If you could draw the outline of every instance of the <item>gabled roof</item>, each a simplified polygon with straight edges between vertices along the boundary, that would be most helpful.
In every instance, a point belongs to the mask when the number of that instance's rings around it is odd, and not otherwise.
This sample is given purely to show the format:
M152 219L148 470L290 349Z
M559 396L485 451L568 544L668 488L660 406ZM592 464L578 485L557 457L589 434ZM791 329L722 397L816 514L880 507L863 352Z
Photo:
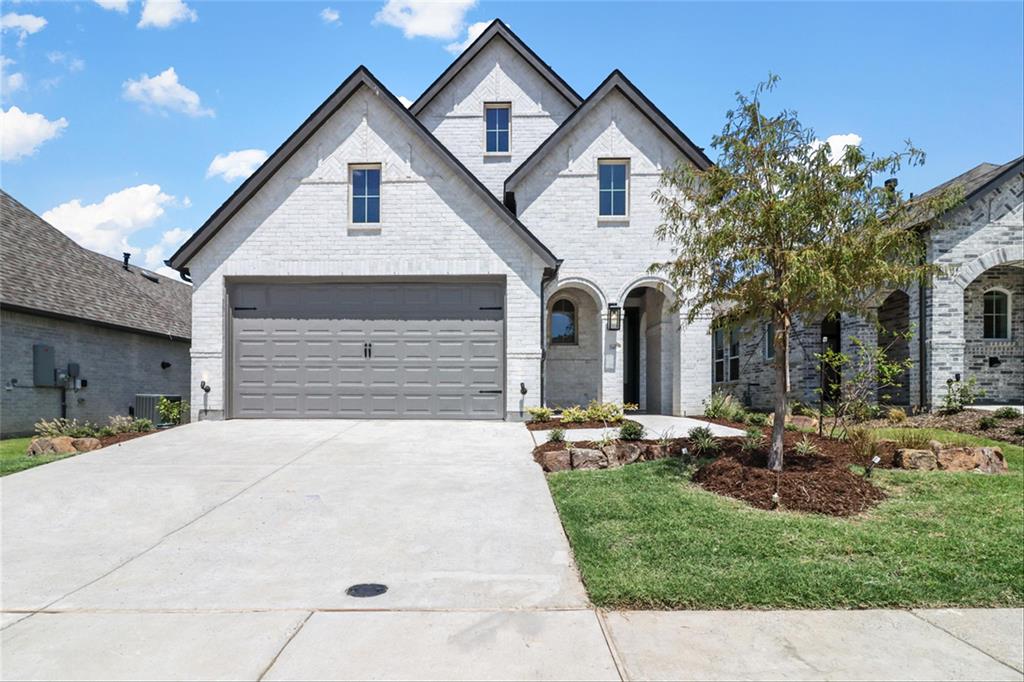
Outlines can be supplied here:
M191 287L181 282L158 275L133 265L126 271L122 262L83 248L5 192L0 189L0 240L4 245L0 276L0 304L3 308L65 319L79 320L130 331L186 341L191 337Z
M583 98L530 48L505 24L499 19L495 19L421 95L409 108L414 116L418 116L431 100L452 80L496 37L501 38L529 64L575 108L581 104Z
M1024 173L1024 155L1001 165L984 162L955 177L911 198L909 203L914 204L923 203L947 189L959 188L962 193L962 205L968 202L974 197L984 192L1010 175ZM924 212L924 207L917 209L922 214L915 219L915 225L920 225L937 217Z
M250 177L239 186L236 190L178 250L166 263L171 267L187 273L186 264L306 142L312 135L362 87L366 87L400 117L408 121L414 134L441 156L478 196L552 268L556 265L557 260L553 253L535 236L442 144L419 122L399 100L378 81L366 67L361 65L328 97Z
M588 114L607 96L617 90L642 113L692 161L699 169L707 169L714 162L698 147L630 81L616 68L592 93L521 165L506 178L505 185L506 190L510 189L536 165L549 151L569 134L578 123L586 118Z

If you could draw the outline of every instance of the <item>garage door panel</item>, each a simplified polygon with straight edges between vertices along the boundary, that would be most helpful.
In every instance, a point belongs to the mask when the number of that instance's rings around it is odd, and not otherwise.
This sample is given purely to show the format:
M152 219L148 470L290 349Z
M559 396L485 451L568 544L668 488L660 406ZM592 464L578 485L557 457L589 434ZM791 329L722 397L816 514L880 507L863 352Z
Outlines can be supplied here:
M233 308L233 415L241 417L447 417L500 418L503 414L503 285L471 283L335 283L331 284L237 284L229 291Z

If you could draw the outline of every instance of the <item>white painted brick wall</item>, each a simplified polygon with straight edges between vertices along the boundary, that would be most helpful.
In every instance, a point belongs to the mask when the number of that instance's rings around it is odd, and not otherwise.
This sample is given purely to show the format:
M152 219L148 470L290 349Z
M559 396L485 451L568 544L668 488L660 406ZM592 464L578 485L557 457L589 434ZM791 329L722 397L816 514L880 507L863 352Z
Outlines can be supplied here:
M225 278L238 277L314 276L318 277L377 276L501 275L507 279L507 403L510 417L539 400L540 350L540 283L544 264L532 249L432 151L415 136L408 124L365 88L354 94L189 263L194 282L193 309L193 392L191 397L194 413L204 407L204 397L197 384L204 378L213 386L205 407L215 411L224 409L226 390L224 348L227 331ZM382 163L381 229L371 233L351 228L348 213L348 165L354 163ZM529 391L524 401L518 392L520 381Z
M652 262L671 258L670 246L657 241L654 232L662 217L651 195L660 182L661 172L682 157L678 149L620 93L613 91L514 187L518 211L523 222L564 261L559 273L559 281L548 286L552 292L562 283L580 279L591 284L607 301L620 303L636 284L652 285L659 280L647 273ZM701 402L710 392L710 342L705 321L682 330L677 318L672 320L673 335L682 335L664 348L669 356L686 355L662 372L662 396L672 396L671 412L692 414L702 410ZM628 220L612 222L599 221L597 164L599 158L629 158L630 174ZM622 400L622 355L621 332L604 331L603 400Z
M419 118L447 147L472 172L498 197L502 198L504 181L555 129L573 110L573 106L502 39L496 37L421 111ZM484 120L484 104L491 102L511 102L510 154L499 156L485 155Z

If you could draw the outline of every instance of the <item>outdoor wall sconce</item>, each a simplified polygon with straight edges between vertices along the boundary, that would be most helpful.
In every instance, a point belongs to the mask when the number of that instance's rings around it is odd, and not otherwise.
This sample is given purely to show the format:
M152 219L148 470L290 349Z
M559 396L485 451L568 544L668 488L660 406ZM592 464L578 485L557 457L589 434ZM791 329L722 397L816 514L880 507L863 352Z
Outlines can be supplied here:
M161 361L160 365L162 370L163 369L165 370L171 367L171 363L167 361Z
M208 393L211 391L211 387L207 384L205 380L201 381L200 388L205 392L203 393Z
M621 317L622 311L619 305L611 302L608 306L608 330L613 331L617 331L621 329Z

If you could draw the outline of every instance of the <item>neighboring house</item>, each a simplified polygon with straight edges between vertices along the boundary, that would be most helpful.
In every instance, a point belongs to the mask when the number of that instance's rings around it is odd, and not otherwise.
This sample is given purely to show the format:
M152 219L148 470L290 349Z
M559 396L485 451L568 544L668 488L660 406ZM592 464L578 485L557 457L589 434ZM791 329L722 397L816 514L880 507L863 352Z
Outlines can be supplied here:
M662 171L680 161L705 169L711 161L623 75L615 70L585 101L500 21L493 22L407 110L365 67L358 67L167 262L193 281L192 407L198 417L305 417L520 418L528 406L628 400L653 413L698 414L712 386L707 317L685 325L686 310L673 312L673 292L664 278L648 273L651 262L670 257L671 249L654 238L661 216L651 197Z
M929 262L945 267L948 273L937 278L931 287L889 291L878 296L877 324L848 315L795 323L790 348L790 385L793 398L817 405L821 378L815 357L825 345L853 353L852 338L886 347L891 359L911 359L912 363L896 389L883 390L880 400L895 405L929 408L941 406L949 381L974 379L985 392L979 403L1024 405L1024 156L1001 166L985 162L920 196L957 185L963 193L963 203L945 215L931 217L922 226ZM754 322L736 330L716 329L712 336L715 388L730 392L756 409L771 409L774 384L769 325ZM896 332L911 332L909 340Z
M31 434L35 421L63 416L104 424L109 416L133 413L137 394L179 395L187 400L190 381L190 286L82 248L0 189L0 386L0 432L3 436Z

